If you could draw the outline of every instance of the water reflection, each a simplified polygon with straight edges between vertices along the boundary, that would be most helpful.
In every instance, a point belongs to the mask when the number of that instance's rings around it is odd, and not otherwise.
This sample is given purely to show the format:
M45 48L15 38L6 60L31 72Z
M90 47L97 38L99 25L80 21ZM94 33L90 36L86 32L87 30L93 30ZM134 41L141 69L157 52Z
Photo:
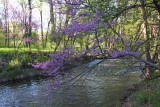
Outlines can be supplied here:
M20 83L11 83L0 86L0 107L30 107L33 105L36 107L113 107L118 106L120 102L119 102L122 97L125 93L127 88L130 84L139 82L140 80L138 77L138 72L134 73L128 73L122 76L115 76L111 75L111 72L117 72L120 70L118 66L111 67L110 64L112 65L115 63L116 65L121 62L118 60L110 60L102 63L97 67L93 70L88 73L86 78L85 76L81 78L70 87L63 85L60 89L56 90L52 90L53 80L51 79L39 80L27 81L23 81ZM72 75L73 77L84 70L83 67L78 67L73 70L74 72ZM69 78L69 75L65 77L65 78Z

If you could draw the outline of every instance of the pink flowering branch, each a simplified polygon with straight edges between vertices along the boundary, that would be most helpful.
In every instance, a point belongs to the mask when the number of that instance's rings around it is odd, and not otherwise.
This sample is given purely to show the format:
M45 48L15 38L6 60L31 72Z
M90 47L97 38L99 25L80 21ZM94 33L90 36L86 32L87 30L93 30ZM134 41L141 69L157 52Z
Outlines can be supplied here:
M96 16L95 17L91 19L92 20L87 22L81 23L74 23L66 25L66 27L60 30L62 31L62 32L70 36L73 36L74 33L81 32L87 32L91 30L95 30L97 27L97 23L100 17L100 12L97 8L96 11Z
M22 37L24 38L21 38L22 41L26 43L28 43L32 41L32 39L28 37L26 38Z
M70 47L66 49L65 47L61 52L60 52L53 54L49 54L50 60L40 63L39 62L31 65L33 66L33 67L46 70L49 69L50 69L48 73L48 75L56 75L60 73L58 71L62 70L62 71L64 70L63 66L67 63L67 61L72 59L72 55L74 55L75 50L74 52L73 47Z
M112 58L116 58L121 56L130 55L140 56L141 53L139 52L135 52L127 50L123 50L119 51L114 50L113 52L109 52L109 53Z

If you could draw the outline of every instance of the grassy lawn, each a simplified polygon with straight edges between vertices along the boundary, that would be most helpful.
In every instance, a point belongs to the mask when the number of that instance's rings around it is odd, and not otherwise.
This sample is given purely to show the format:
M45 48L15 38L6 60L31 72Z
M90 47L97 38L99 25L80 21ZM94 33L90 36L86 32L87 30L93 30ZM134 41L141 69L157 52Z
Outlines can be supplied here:
M30 48L32 49L26 48L20 48L19 47L18 52L22 53L20 52L50 52L54 51L50 49L39 49L41 50L34 48ZM4 53L8 54L9 53L13 53L17 51L17 49L13 48L0 48L0 53Z

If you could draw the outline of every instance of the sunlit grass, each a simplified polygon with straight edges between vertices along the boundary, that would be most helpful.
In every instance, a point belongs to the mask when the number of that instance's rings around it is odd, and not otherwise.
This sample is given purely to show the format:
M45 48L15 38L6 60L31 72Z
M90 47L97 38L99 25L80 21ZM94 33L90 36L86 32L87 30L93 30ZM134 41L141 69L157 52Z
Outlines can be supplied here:
M54 51L50 49L42 49L30 48L32 49L26 48L18 48L20 49L12 48L0 48L0 53L13 53L17 51L20 52L50 52Z

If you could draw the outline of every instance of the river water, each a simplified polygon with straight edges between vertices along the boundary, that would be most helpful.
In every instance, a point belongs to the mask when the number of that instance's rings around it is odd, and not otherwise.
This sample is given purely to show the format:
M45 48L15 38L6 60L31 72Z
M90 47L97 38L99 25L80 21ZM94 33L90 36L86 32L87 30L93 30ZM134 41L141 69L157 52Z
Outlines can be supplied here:
M140 73L141 74L139 69L133 69L127 70L127 74L124 70L122 61L118 59L107 60L101 63L96 67L93 69L89 71L83 72L86 70L86 66L90 67L96 63L96 61L87 65L83 65L75 68L71 70L71 72L66 74L63 78L62 81L66 81L70 79L70 78L76 78L71 81L69 81L63 85L61 85L58 89L54 89L53 79L47 79L31 80L27 80L16 82L12 82L1 85L0 86L0 107L119 107L121 103L121 99L125 96L127 88L132 84L135 84L141 81L139 77ZM74 77L78 75L78 74L82 74L83 75L77 77L77 78ZM98 63L100 61L98 60L97 60Z

